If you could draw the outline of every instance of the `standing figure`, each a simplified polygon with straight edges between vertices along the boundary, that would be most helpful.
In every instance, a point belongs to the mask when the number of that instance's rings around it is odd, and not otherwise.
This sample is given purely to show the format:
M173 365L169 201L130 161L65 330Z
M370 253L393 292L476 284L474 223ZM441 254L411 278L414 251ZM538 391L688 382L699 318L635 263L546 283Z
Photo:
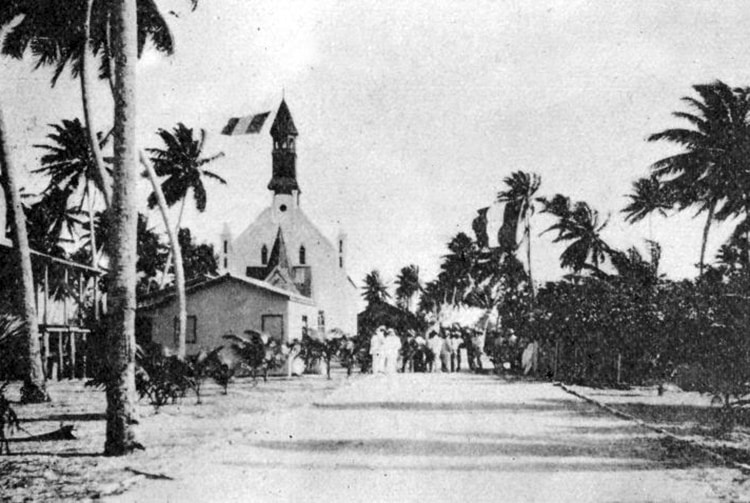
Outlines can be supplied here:
M370 352L372 363L372 373L376 374L384 372L384 354L383 354L385 338L385 327L379 326L373 335L370 342Z
M397 371L398 359L401 348L401 341L394 329L391 328L387 330L387 335L384 342L384 349L385 363L384 367L387 374L395 374Z
M432 331L429 336L427 343L428 349L428 365L430 372L438 372L440 368L440 355L444 341L438 336L436 332Z
M449 341L450 345L450 366L451 372L455 372L460 371L461 363L460 350L461 342L462 342L459 334L457 330L453 330L451 334Z
M442 345L440 350L441 370L444 372L450 372L451 370L450 362L451 356L451 347L449 338L447 333L439 335L442 341Z
M484 353L485 337L485 333L478 329L474 329L474 334L472 338L472 345L474 364L474 369L479 371L483 370L481 358Z

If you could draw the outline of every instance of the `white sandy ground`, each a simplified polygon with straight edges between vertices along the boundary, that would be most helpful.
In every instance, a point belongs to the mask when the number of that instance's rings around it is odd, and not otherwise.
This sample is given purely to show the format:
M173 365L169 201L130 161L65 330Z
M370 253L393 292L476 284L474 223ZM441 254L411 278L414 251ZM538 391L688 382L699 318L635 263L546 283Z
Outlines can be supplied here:
M547 383L503 382L494 377L465 374L401 374L393 376L371 376L353 381L313 405L264 416L246 428L237 427L219 442L196 446L192 459L164 463L165 472L176 480L146 480L121 495L108 498L113 502L261 502L270 501L293 502L321 501L406 502L480 501L509 502L750 501L750 485L738 471L668 453L657 435L623 420L612 417Z

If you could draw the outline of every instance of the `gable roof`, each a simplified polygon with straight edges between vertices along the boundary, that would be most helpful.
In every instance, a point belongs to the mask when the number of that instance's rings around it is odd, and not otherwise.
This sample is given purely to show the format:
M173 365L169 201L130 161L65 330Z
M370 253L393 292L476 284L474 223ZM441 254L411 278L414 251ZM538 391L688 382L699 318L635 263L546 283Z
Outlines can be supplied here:
M253 278L236 276L230 273L224 275L208 278L198 281L186 286L186 295L190 294L203 289L213 287L226 282L233 282L245 286L262 290L277 295L284 297L291 301L310 305L314 305L312 299L300 295L291 291L280 288L263 281ZM169 289L157 292L146 296L139 302L138 309L147 310L161 306L173 300L177 296L173 287Z

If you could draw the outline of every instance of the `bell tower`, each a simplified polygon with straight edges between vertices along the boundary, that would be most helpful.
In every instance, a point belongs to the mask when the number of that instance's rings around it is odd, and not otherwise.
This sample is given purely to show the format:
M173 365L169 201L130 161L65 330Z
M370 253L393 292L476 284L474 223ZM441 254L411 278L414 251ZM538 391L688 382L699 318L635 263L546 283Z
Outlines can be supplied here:
M287 204L297 205L300 191L296 177L296 139L298 133L286 102L283 98L269 133L273 137L272 165L272 178L268 185L268 189L274 193L274 206L278 209L285 210Z

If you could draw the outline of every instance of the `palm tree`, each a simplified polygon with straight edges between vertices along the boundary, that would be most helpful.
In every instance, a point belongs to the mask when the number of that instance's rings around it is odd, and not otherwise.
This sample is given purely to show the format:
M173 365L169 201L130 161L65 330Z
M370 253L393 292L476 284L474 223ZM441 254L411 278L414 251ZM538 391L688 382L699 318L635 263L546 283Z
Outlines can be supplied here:
M163 218L171 246L172 255L174 259L175 285L178 303L178 342L177 355L179 359L184 359L186 352L186 337L187 313L183 258L176 231L170 224L167 211L167 203L161 186L158 184L155 171L152 165L141 155L140 159L141 163L145 168L154 191L152 195L156 198L157 203ZM168 258L165 264L165 272L170 260Z
M154 170L148 176L167 176L161 185L166 205L172 207L176 202L181 201L180 209L174 231L175 237L179 230L188 194L191 190L196 204L196 208L200 213L205 210L207 197L203 179L207 178L226 184L223 178L202 167L223 156L223 152L203 158L203 150L206 134L202 128L199 140L194 138L193 129L185 127L181 122L171 132L160 128L158 134L165 145L164 149L151 148L146 150L151 154ZM170 238L172 245L171 255L166 262L162 282L166 276L168 264L172 261L172 256L176 257L178 240ZM153 208L159 204L155 190L148 198L149 207ZM170 226L166 219L166 208L162 208L162 215L165 220L165 226ZM175 261L175 277L179 271ZM156 183L156 179L152 178L152 184Z
M103 187L97 175L97 166L87 140L85 128L77 118L73 120L63 120L61 124L52 124L53 132L47 135L50 143L35 146L46 151L41 160L42 167L32 172L48 175L49 179L45 194L56 189L65 192L73 201L67 201L62 210L67 211L72 204L75 208L73 212L81 214L85 205L89 221L89 229L92 228L95 217L96 194L103 194ZM97 248L95 234L90 234L91 255L92 265L96 267L97 259Z
M534 196L540 187L541 181L541 177L535 173L529 174L518 170L503 180L508 189L498 193L496 201L514 205L518 208L519 220L524 220L524 236L527 242L527 260L529 283L532 301L534 298L534 291L531 260L531 231L530 220L534 213Z
M633 192L627 196L631 202L621 211L626 214L625 221L633 224L641 220L647 216L649 217L649 239L652 239L651 218L654 212L662 216L666 216L666 212L673 207L674 202L670 196L664 189L661 183L657 177L652 175L646 178L640 178L633 183Z
M651 166L652 173L663 182L664 188L673 195L680 210L697 205L698 213L707 212L707 219L704 227L699 266L700 274L703 275L706 246L710 228L718 205L729 197L738 184L738 177L747 178L748 140L748 112L750 108L748 89L732 88L720 81L709 84L692 86L700 98L685 97L681 99L696 111L672 113L676 117L688 121L691 127L668 129L647 137L648 141L668 141L684 148L684 152L659 160ZM733 213L734 208L729 207L722 216ZM744 191L741 197L733 199L745 200Z
M123 455L142 447L135 438L134 425L138 423L135 407L135 314L137 217L136 204L136 183L137 155L135 130L136 116L136 90L135 67L138 50L137 11L135 0L120 0L111 4L112 52L115 70L114 79L115 112L114 143L113 196L108 248L111 254L109 272L108 297L108 374L106 389L107 405L105 455Z
M448 244L449 253L443 257L443 261L441 265L441 271L438 275L438 280L442 285L446 298L442 299L443 303L457 304L470 291L472 284L472 274L479 276L475 270L479 256L479 251L474 241L465 233L459 231ZM482 275L478 280L485 279Z
M29 48L36 63L35 67L50 66L54 67L51 82L53 87L67 66L71 68L72 76L80 79L82 103L88 134L88 141L94 157L98 182L102 187L105 203L108 207L111 199L111 189L106 182L105 169L91 119L89 60L101 54L99 77L107 79L113 90L111 47L112 42L113 20L106 0L68 0L64 9L54 2L31 0L15 0L0 7L0 27L11 27L2 45L2 53L20 60ZM174 42L168 26L153 0L137 0L138 24L138 56L140 57L147 41L157 50L168 55L173 53ZM196 7L197 0L191 0L192 8Z
M158 133L166 148L153 148L147 149L151 157L156 175L160 177L167 177L161 185L167 205L171 207L178 202L182 202L176 225L179 229L188 194L192 190L196 208L200 212L205 211L207 198L204 179L211 179L226 185L225 179L203 167L224 156L223 151L207 157L203 157L203 151L206 135L205 130L201 129L200 138L196 139L193 130L182 123L178 123L171 132L160 128ZM149 208L157 207L156 193L152 193L148 200Z
M557 194L550 200L543 198L539 199L543 206L542 212L551 214L557 217L558 221L543 232L556 231L558 233L553 242L569 241L571 242L561 255L561 267L570 267L576 274L585 268L600 273L599 265L612 250L602 239L600 234L609 222L600 223L598 212L590 207L584 202L578 202L573 205L568 197Z
M370 306L379 303L387 301L390 297L387 286L384 280L382 279L378 270L373 270L364 278L363 297Z
M418 266L412 264L402 268L396 280L397 288L395 293L398 302L407 310L411 311L411 303L414 296L421 289L421 285L419 275L419 270Z
M3 171L2 181L9 207L11 211L13 222L14 238L21 277L23 308L26 332L25 351L26 368L22 392L22 399L26 402L39 402L48 400L41 356L35 299L35 290L25 217L18 187L18 175L8 153L5 131L4 119L0 110L0 165Z

